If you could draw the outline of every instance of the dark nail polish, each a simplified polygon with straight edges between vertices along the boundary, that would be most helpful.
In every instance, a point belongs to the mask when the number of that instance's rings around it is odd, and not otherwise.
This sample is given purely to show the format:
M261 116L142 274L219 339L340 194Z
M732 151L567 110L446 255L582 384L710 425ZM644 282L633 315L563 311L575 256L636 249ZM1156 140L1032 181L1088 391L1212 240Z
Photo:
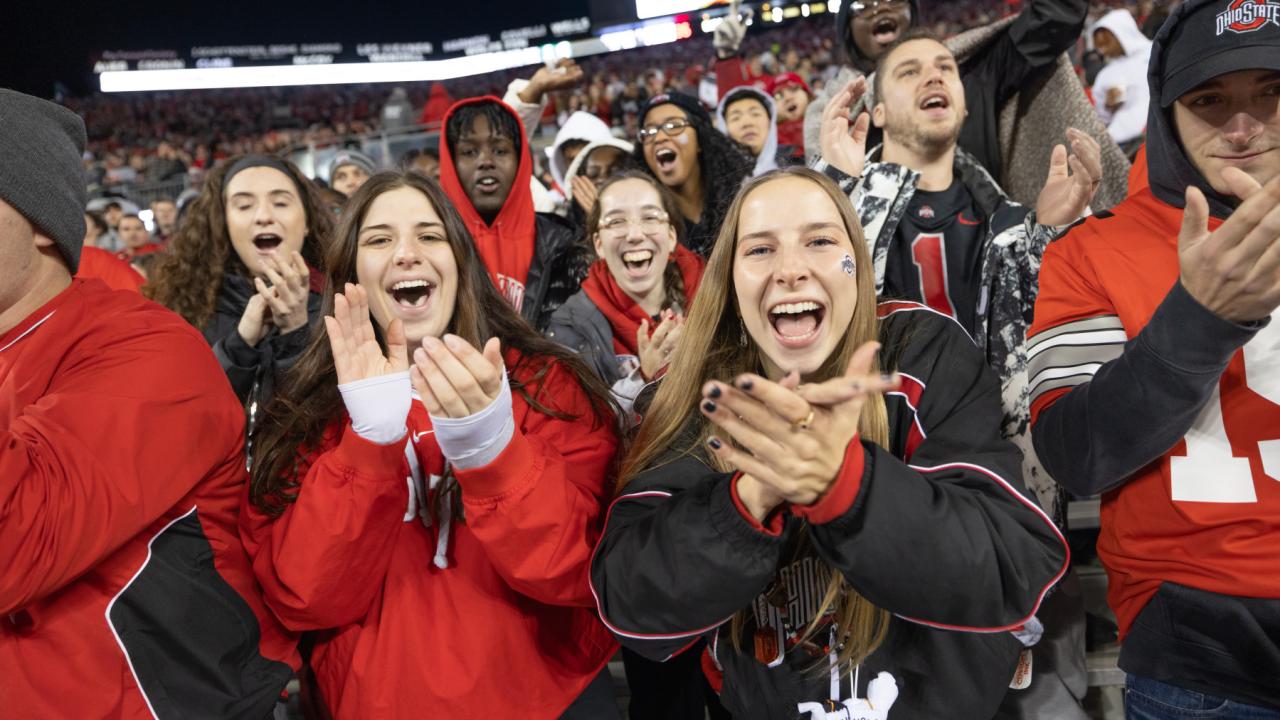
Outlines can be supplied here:
M708 390L707 396L711 398L719 398L721 395L721 390L719 386L713 385L709 391Z
M703 409L707 412L715 412L717 408L717 404L707 399L702 405Z
M720 450L723 444L718 438L713 437L707 440L709 446L716 450Z
M748 378L743 378L738 383L740 388L745 391L750 391L753 386L753 382Z

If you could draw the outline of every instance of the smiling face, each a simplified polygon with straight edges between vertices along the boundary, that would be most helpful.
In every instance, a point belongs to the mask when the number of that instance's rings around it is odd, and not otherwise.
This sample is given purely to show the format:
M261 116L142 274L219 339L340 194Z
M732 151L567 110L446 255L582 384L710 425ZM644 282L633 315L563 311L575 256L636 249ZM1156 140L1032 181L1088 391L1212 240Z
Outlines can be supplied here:
M1220 175L1226 167L1236 167L1246 172L1261 185L1280 174L1280 72L1268 70L1243 70L1219 76L1181 96L1173 105L1174 123L1182 145L1193 165L1217 192L1229 195L1229 189Z
M852 241L841 214L831 197L818 184L803 178L784 176L760 185L744 198L739 216L733 270L733 282L737 305L746 330L760 350L768 377L776 379L793 369L806 376L819 369L839 344L849 326L857 303L857 282L844 257L853 255ZM788 208L786 213L778 213L780 207Z
M907 30L911 22L911 10L907 0L880 0L875 6L864 10L851 12L849 21L852 36L857 50L866 60L874 62ZM864 0L864 6L872 3Z
M658 192L646 181L639 179L624 179L611 184L598 198L601 218L593 239L597 255L604 259L611 274L625 293L634 300L651 316L660 310L665 294L663 275L677 241L675 229L670 223Z
M399 318L403 322L407 341L412 346L419 344L424 337L439 337L445 333L453 316L458 287L458 266L444 226L439 214L425 194L411 187L399 187L383 193L371 202L358 230L356 264L357 282L368 292L371 311L380 328L385 331L393 319Z
M802 118L810 101L808 93L798 84L790 83L777 88L773 94L777 111L779 123Z
M872 114L873 123L884 129L886 145L895 144L903 146L918 154L933 154L948 149L955 144L966 115L964 89L954 57L947 48L935 40L919 39L905 42L892 50L881 62L877 80L877 102Z
M514 139L502 134L495 134L487 117L480 115L475 117L469 129L463 131L457 141L454 158L455 167L460 182L477 212L488 221L492 220L502 208L513 185L519 162Z
M768 110L760 100L750 95L745 95L732 101L725 109L725 123L728 137L746 146L754 156L758 156L763 149L766 142L770 121Z
M235 174L225 188L225 213L227 230L236 253L254 277L265 277L266 269L262 258L272 254L282 263L294 252L301 252L307 231L306 213L296 186L288 176L275 168L258 166L243 170Z
M643 152L646 164L664 185L671 188L680 188L698 174L698 159L699 145L696 131L691 125L680 130L673 136L660 129L651 141L644 141ZM650 109L643 119L643 126L647 128L658 127L671 120L687 120L687 114L675 104L662 104Z

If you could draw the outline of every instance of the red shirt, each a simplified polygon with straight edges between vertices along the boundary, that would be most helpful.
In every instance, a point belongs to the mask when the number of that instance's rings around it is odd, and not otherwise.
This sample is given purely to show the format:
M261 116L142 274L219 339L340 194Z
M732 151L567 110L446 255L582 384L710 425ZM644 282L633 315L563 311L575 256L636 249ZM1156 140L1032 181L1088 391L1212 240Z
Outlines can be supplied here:
M1109 602L1118 618L1122 637L1164 580L1224 595L1280 599L1280 370L1280 323L1273 321L1232 358L1206 411L1201 413L1186 438L1101 499L1101 533L1096 547L1109 575ZM1034 322L1028 333L1028 345L1034 345L1038 334L1076 322L1100 327L1110 321L1116 330L1092 330L1100 344L1106 339L1100 333L1123 331L1119 341L1136 337L1179 277L1177 243L1182 211L1161 202L1146 188L1112 208L1113 218L1092 218L1049 246L1044 256ZM1033 418L1071 389L1063 387L1032 396ZM1076 368L1088 372L1090 345L1077 334ZM1069 368L1055 371L1062 375L1077 371ZM1214 218L1211 230L1222 223Z
M146 279L126 262L109 252L100 248L85 246L81 252L79 268L77 277L89 279L94 278L101 280L111 289L139 291Z

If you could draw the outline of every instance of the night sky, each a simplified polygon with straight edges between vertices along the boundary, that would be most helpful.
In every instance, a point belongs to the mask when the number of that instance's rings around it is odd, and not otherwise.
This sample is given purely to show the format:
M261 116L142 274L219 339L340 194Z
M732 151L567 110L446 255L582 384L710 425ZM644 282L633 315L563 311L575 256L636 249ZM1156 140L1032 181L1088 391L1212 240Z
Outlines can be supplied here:
M404 42L450 38L520 27L558 19L589 15L590 0L557 0L553 3L507 0L381 0L374 3L284 0L214 0L210 2L139 0L120 2L68 0L11 0L0 11L0 27L4 30L0 48L0 85L46 97L53 96L55 82L61 82L75 95L97 90L90 57L103 50L177 49L182 52L194 45L313 42Z

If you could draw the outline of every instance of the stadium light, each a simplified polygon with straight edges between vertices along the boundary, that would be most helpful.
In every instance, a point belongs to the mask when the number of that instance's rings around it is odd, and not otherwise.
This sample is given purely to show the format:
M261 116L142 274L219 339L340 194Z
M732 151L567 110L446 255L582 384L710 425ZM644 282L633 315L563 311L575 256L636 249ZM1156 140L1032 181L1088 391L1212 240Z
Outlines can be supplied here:
M316 85L380 83L405 83L453 79L542 63L544 59L540 47L525 48L439 60L379 63L347 63L304 65L285 65L154 70L108 71L100 74L100 87L103 92L127 92Z

